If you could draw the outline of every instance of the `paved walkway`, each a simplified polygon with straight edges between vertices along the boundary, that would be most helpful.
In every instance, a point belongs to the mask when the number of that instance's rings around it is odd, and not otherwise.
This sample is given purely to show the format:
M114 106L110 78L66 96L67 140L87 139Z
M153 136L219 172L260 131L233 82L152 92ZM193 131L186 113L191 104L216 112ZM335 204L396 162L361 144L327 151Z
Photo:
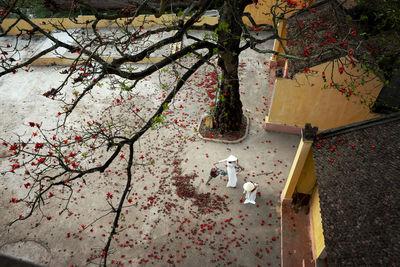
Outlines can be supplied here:
M310 237L310 224L309 213L307 212L305 207L299 208L297 213L291 206L291 204L286 202L282 204L281 208L282 212L281 224L283 236L281 236L282 254L284 266L298 266L311 267L315 265L312 262L312 245Z

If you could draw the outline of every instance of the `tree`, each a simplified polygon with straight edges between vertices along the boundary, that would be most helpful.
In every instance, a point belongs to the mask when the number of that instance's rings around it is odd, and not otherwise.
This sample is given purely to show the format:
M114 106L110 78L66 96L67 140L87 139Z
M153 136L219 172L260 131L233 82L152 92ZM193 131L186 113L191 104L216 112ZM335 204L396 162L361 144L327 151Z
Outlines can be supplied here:
M19 136L17 141L3 140L3 144L12 154L11 172L23 172L28 180L25 186L29 191L25 198L13 198L10 202L27 204L28 211L13 222L26 220L54 196L53 190L60 187L69 193L62 198L65 202L62 212L69 212L68 206L73 194L73 188L79 180L84 182L87 176L94 173L104 173L118 159L124 160L126 173L124 189L117 204L111 202L113 196L110 192L106 197L110 206L109 213L114 215L113 223L106 243L99 256L99 262L105 266L109 261L107 257L114 237L117 233L123 207L130 204L133 176L135 145L149 129L158 127L164 123L171 103L190 77L205 63L215 68L214 79L219 86L213 96L215 102L210 103L216 126L223 133L240 129L243 115L239 91L238 66L240 53L249 47L261 53L270 53L293 59L307 61L311 58L317 58L322 55L300 55L260 49L257 45L274 39L282 43L288 40L278 34L278 23L301 7L294 1L277 1L270 7L273 25L260 25L255 23L250 14L244 12L246 6L258 2L249 0L236 0L214 1L208 0L194 1L182 11L178 11L175 18L156 28L145 28L148 22L146 17L139 25L135 24L143 10L155 10L145 1L136 3L123 8L104 12L83 0L72 1L72 11L89 10L94 17L83 22L72 16L63 22L50 24L43 20L41 24L29 16L29 1L1 1L1 23L10 16L26 23L26 27L17 27L16 23L2 29L1 38L13 30L18 30L15 39L1 47L0 77L29 69L29 65L52 52L72 62L63 72L66 78L56 87L44 92L45 96L61 103L63 109L58 113L59 119L54 127L45 130L39 122L29 122L27 126L36 129L32 137ZM102 121L98 118L87 120L84 126L69 130L73 123L72 118L82 101L90 96L94 88L107 86L120 92L121 97L116 99L111 108L121 108L121 118ZM125 99L132 99L135 86L142 80L152 74L165 72L167 70L175 76L176 82L171 89L165 82L161 85L166 91L154 110L128 104ZM180 42L184 38L191 40L191 44L164 56L161 60L141 68L134 65L170 45ZM21 56L35 38L35 33L50 41L51 45L26 58ZM217 25L197 25L201 17L213 5L218 8L220 16ZM105 21L112 21L115 30L102 31L98 26ZM69 20L80 25L81 29L73 31L67 29L66 25ZM270 30L272 34L265 38L258 37L258 31L262 28ZM201 38L191 34L191 30L208 30L207 34ZM254 24L251 31L242 21L244 15ZM154 12L158 16L165 11L166 1L161 1L160 9ZM152 42L152 37L162 33L170 33L167 37ZM183 64L184 59L191 56L196 60L193 64ZM48 1L38 1L34 4L41 5ZM307 24L302 33L313 26ZM52 219L43 212L43 218ZM61 31L65 39L59 38ZM104 156L99 163L99 155ZM72 83L74 88L67 87ZM217 58L217 64L212 63Z

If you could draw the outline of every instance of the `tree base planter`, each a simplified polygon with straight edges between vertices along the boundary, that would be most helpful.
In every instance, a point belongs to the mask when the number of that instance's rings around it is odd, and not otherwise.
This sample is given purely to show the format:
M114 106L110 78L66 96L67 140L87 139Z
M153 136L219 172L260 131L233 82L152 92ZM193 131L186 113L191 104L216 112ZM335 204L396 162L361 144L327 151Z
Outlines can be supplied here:
M219 133L217 128L213 128L207 127L208 125L209 117L204 117L200 119L199 128L199 135L201 139L208 141L223 143L232 144L239 143L243 141L248 135L249 127L250 122L247 116L243 115L242 123L242 127L239 131L235 131L222 134Z

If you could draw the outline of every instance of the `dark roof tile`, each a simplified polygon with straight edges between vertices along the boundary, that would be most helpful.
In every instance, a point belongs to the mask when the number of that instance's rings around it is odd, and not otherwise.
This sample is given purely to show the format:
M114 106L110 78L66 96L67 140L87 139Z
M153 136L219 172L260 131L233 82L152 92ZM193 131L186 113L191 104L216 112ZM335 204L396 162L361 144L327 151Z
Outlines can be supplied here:
M314 142L313 152L320 196L320 202L326 249L329 266L395 266L400 257L400 113L324 132L318 135L319 140ZM321 148L317 148L316 143L321 144Z

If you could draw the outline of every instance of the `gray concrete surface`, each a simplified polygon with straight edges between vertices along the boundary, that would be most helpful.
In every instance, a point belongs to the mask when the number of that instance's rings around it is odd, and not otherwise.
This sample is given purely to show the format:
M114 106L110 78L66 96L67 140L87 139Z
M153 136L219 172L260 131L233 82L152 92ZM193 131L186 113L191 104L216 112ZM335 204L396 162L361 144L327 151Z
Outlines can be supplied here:
M113 242L110 257L113 261L110 265L139 266L167 266L172 263L178 266L258 266L280 266L280 247L279 196L282 190L299 142L299 136L265 132L262 126L267 110L266 104L270 89L268 55L261 55L246 50L241 56L241 93L245 113L250 119L249 136L240 144L222 144L201 140L196 133L199 119L208 109L208 101L204 88L199 85L213 68L206 67L196 73L171 105L166 124L147 133L136 145L134 182L130 196L134 203L125 207L120 225L120 231ZM74 184L74 197L70 204L71 215L60 214L63 191L53 192L61 198L54 198L42 208L44 216L52 216L52 220L45 220L40 212L28 220L9 227L7 223L20 214L24 214L25 207L10 202L11 197L23 197L26 192L23 173L12 174L8 172L11 163L4 157L0 157L0 172L5 172L0 177L1 198L0 237L0 253L14 256L46 266L85 266L90 262L96 262L105 243L112 219L111 215L102 217L109 210L105 195L109 192L114 195L113 204L118 200L124 185L126 160L120 159L113 163L108 173L88 175L85 184L81 182ZM51 128L57 120L58 103L43 97L42 93L59 83L63 77L60 72L63 68L54 66L46 68L32 68L30 72L20 72L0 79L0 138L14 139L16 134L30 136L33 130L26 126L29 121L42 122L44 127ZM77 113L69 120L75 128L94 118L110 119L106 111L112 105L113 120L130 121L132 116L124 107L130 105L152 110L162 99L163 88L159 85L159 75L153 75L139 84L139 89L131 101L124 98L122 106L116 105L115 98L121 98L120 92L108 86L98 87L89 98L78 106ZM244 169L238 176L238 188L226 188L226 176L213 179L210 186L205 185L212 163L225 158L231 154L237 156ZM188 185L193 185L197 196L203 193L210 193L210 199L221 198L219 209L201 213L193 198L180 198L173 183L179 172L181 176L194 175ZM256 198L257 205L239 203L243 183L250 180L260 183L260 195ZM167 84L173 84L174 80L168 73L163 72L160 79ZM1 145L0 155L5 156L8 149ZM98 155L96 161L101 161L104 155ZM69 95L74 88L68 85Z
M3 51L7 52L9 57L11 57L18 61L23 61L53 46L55 44L51 40L39 35L34 35L31 39L26 36L19 38L17 42L14 36L6 36L1 38L2 47ZM94 35L91 31L91 29L83 35L81 29L76 28L74 29L69 29L66 31L54 31L52 34L53 37L68 44L76 46L78 43L83 46L89 42L87 35L88 34L93 37ZM152 45L160 39L172 36L172 32L166 32L144 38L138 45L126 47L124 51L131 53L137 53ZM47 58L64 57L73 59L78 57L78 54L71 52L64 48L60 47L44 56ZM97 32L107 40L116 37L120 38L123 33L111 28L100 28ZM164 46L148 56L153 57L160 57L169 55L171 52L170 46ZM101 51L102 57L120 57L121 55L111 46ZM14 49L15 45L19 51L17 53ZM91 50L90 45L87 49ZM10 43L10 47L6 46Z

